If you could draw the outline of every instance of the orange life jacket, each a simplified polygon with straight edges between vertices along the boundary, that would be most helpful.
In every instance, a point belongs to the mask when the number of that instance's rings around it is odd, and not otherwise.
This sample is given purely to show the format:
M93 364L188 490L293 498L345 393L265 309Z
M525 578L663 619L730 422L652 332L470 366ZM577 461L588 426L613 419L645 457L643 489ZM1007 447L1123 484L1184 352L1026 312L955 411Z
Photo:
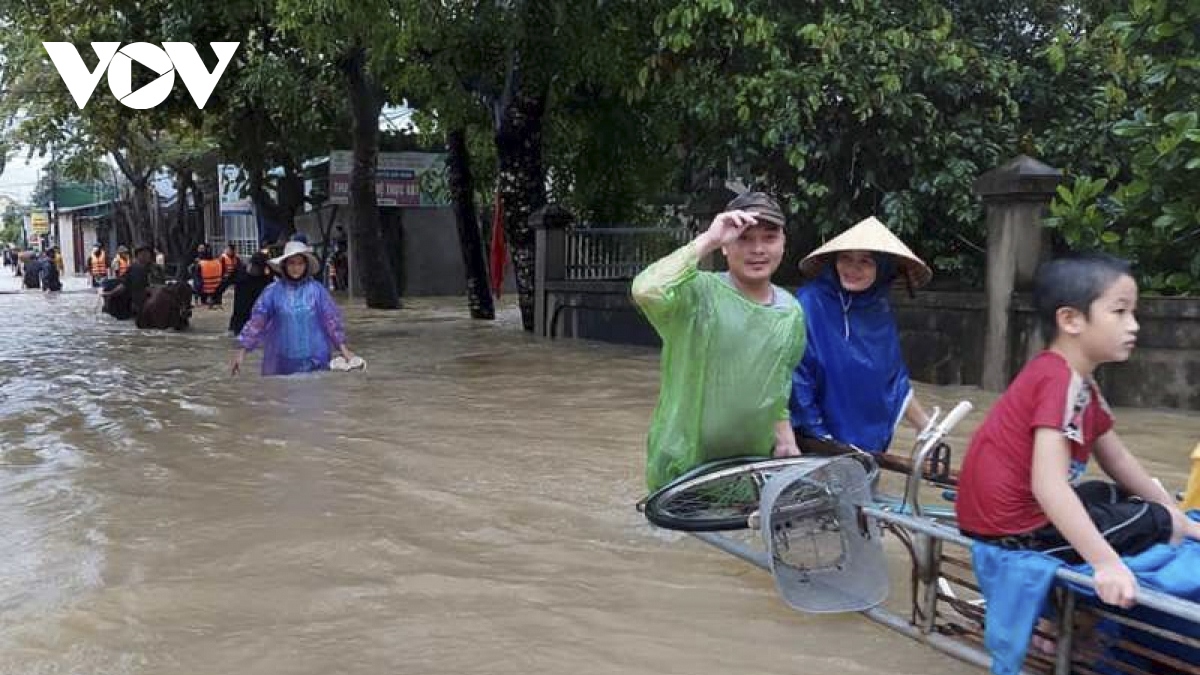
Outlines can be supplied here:
M199 268L201 279L201 292L206 295L214 294L222 280L222 264L219 260L209 259L199 261Z
M238 266L239 260L236 254L231 257L223 253L219 258L223 271L222 278L227 279L233 275Z
M105 252L101 251L90 256L90 272L92 276L97 277L106 276L108 271L107 257Z
M119 277L123 276L127 271L131 264L131 262L128 258L118 255L113 262L113 266L116 267L116 276Z

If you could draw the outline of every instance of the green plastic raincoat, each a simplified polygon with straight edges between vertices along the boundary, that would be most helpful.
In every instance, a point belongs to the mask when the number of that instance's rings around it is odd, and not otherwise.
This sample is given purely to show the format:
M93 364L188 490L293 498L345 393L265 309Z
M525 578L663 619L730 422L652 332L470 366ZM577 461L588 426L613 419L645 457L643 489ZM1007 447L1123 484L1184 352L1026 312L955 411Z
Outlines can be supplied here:
M776 287L774 305L755 304L717 274L698 270L698 251L692 242L645 269L632 283L632 297L663 340L660 395L649 429L646 474L647 486L652 492L696 466L720 458L755 455L770 456L774 448L776 422L789 419L788 404L791 388L791 374L803 355L806 337L803 310L789 293Z

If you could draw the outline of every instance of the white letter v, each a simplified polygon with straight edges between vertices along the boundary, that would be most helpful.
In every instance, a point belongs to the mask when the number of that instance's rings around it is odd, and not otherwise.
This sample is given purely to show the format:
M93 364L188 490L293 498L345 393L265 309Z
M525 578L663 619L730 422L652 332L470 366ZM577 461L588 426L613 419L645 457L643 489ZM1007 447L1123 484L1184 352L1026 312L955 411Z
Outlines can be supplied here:
M93 42L91 45L98 58L98 64L94 72L89 72L74 45L67 42L42 42L43 45L67 87L80 109L84 108L107 67L120 46L120 42Z
M209 43L218 59L213 71L209 72L192 44L183 42L162 42L163 46L170 57L178 73L199 109L203 109L217 83L240 43L236 42L213 42Z

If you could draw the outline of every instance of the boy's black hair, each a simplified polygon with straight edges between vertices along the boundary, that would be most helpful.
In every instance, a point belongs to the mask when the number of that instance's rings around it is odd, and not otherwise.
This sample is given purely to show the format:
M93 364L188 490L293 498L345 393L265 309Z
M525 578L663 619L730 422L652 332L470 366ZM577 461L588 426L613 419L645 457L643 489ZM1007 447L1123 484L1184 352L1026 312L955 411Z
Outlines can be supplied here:
M1103 253L1087 252L1074 254L1044 263L1038 269L1035 277L1033 293L1033 304L1047 344L1054 340L1058 333L1056 313L1059 308L1068 307L1078 310L1088 317L1091 304L1120 277L1133 275L1128 261Z

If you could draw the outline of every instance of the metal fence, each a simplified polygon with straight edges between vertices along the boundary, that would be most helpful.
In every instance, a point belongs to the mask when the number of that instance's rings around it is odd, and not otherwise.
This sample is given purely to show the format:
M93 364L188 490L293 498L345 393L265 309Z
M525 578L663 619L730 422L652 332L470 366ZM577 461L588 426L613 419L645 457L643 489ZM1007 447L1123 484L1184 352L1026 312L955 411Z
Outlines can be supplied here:
M685 227L593 227L569 229L565 234L565 280L622 280L631 279L647 266L687 242L691 237L691 232Z

